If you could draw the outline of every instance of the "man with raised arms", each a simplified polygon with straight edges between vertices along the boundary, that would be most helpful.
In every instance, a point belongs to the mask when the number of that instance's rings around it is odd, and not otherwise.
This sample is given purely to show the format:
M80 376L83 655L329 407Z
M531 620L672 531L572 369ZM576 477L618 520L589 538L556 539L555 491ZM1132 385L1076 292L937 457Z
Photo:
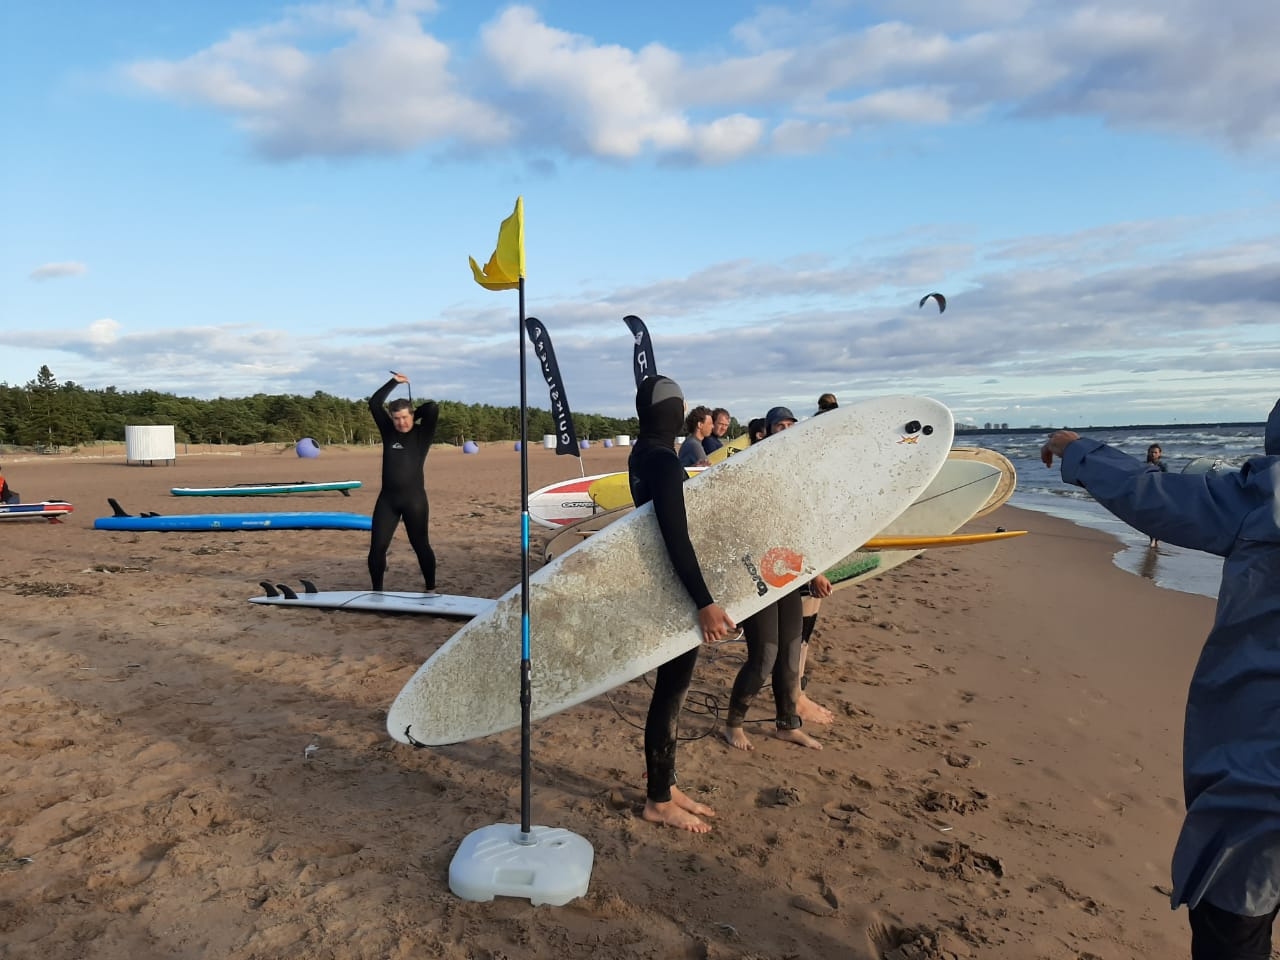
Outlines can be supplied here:
M667 377L646 377L637 388L636 402L640 433L629 457L629 483L636 508L651 502L670 561L697 612L698 625L704 643L717 643L737 627L709 593L689 534L683 491L686 474L673 448L684 417L685 403L680 387ZM649 821L698 833L711 831L704 819L716 816L713 809L690 798L676 786L675 753L678 740L678 720L697 664L697 646L659 667L645 725L644 742L647 776L647 797L643 817Z
M382 591L387 566L386 555L397 526L402 518L411 545L416 553L427 593L434 593L436 586L436 558L428 538L429 504L425 488L424 463L435 434L439 411L435 401L425 401L414 411L411 400L401 398L384 407L387 398L396 385L410 382L403 374L393 372L392 377L369 400L369 407L383 442L382 485L373 512L368 566L373 591Z

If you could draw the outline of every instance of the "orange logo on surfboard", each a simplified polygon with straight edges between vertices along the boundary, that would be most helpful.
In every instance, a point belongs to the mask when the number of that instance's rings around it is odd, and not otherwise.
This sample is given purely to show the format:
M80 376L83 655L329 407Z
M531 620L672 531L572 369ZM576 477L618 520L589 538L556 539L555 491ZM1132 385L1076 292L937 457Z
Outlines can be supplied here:
M795 580L797 576L803 572L804 562L803 555L791 549L782 547L774 547L764 553L760 562L760 575L765 582L774 587L783 587Z

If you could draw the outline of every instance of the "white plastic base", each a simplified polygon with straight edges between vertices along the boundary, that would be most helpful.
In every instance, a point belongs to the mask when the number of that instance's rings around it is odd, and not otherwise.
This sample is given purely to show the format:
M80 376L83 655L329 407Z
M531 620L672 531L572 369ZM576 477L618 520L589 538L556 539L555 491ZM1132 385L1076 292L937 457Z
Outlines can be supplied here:
M464 900L487 902L496 895L526 898L534 905L548 904L560 906L587 893L594 855L592 845L581 836L559 828L533 826L524 844L519 824L502 823L476 829L464 839L450 864L449 885L454 894Z

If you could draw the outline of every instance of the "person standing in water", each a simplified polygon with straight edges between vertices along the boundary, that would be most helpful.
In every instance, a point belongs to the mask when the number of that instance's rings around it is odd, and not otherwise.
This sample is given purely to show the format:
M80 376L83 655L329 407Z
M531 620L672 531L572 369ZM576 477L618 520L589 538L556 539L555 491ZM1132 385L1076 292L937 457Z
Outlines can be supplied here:
M654 375L641 381L635 398L640 432L628 460L630 489L637 508L651 501L668 556L696 611L697 624L704 643L717 643L736 629L734 622L715 601L707 587L689 533L683 490L686 473L674 449L675 438L683 424L685 402L680 386L668 378ZM676 786L675 756L678 739L678 721L696 666L699 648L695 647L658 668L644 733L647 799L642 817L648 821L703 834L711 829L704 819L716 816L712 807L696 802Z
M427 594L436 590L436 558L428 537L429 509L424 472L425 459L433 441L439 414L438 404L427 400L414 411L411 400L400 398L385 406L387 397L398 384L408 384L409 378L394 371L392 377L369 400L369 408L381 436L383 446L382 485L373 512L368 566L373 591L382 591L387 566L386 555L397 526L402 518L411 545L417 556Z
M1160 445L1154 443L1148 446L1146 457L1146 462L1150 468L1154 468L1163 473L1168 471L1168 465L1162 458L1162 449ZM1157 547L1159 542L1156 538L1152 537L1149 541L1149 547Z

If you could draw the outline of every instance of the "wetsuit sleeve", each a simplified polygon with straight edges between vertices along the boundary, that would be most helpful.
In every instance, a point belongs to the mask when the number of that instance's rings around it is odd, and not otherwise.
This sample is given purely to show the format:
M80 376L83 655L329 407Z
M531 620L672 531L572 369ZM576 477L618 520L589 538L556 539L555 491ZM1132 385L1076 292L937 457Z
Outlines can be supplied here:
M428 445L433 442L437 426L439 414L438 404L434 401L428 400L421 404L414 413L418 431L423 435L425 440Z
M685 479L684 471L674 457L667 456L660 458L651 458L649 479L654 510L665 545L676 573L699 610L714 602L704 580L693 545L690 540L682 486Z
M393 429L391 420L385 409L385 404L392 390L396 387L398 382L393 377L370 397L368 402L370 411L380 432L384 434Z
M1244 487L1244 477L1241 471L1195 475L1165 473L1114 448L1084 437L1068 445L1062 459L1062 479L1086 489L1093 497L1117 517L1151 537L1176 545L1224 556L1231 550L1246 515L1254 505Z

